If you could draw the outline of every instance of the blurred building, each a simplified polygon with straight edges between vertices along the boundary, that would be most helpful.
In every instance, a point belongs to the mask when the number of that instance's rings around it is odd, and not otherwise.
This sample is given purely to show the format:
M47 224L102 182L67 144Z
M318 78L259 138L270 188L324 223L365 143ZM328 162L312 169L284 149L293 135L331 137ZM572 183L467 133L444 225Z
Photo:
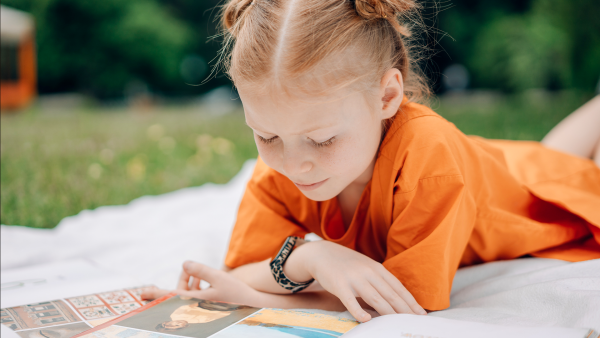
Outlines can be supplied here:
M27 105L32 100L36 93L36 65L34 20L30 14L0 5L0 63L1 67L0 98L0 107L3 112L9 109L21 108Z

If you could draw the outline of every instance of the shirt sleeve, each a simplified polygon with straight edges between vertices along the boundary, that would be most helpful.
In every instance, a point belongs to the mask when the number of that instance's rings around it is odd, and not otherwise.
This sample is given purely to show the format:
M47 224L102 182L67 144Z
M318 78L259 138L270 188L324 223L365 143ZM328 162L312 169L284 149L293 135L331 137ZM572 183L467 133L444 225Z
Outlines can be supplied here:
M477 210L475 200L467 188L464 162L465 154L460 137L452 131L453 126L441 119L428 117L414 120L402 130L404 137L399 149L406 149L396 160L398 171L393 197L392 219L386 240L387 250L383 265L400 280L421 306L429 310L441 310L449 307L452 282L470 238L474 227Z
M271 169L259 158L251 179L248 183L239 208L236 222L231 237L225 263L230 268L235 268L247 264L272 258L277 254L287 236L295 236L304 237L308 232L305 228L297 224L288 209L283 199L285 197L281 185L277 182L278 174Z
M403 210L393 222L388 234L386 259L383 265L400 280L421 306L429 310L441 310L449 307L450 293L454 276L472 232L476 213L475 203L466 193L461 176L448 176L427 178L420 180L415 190L395 196L395 203Z

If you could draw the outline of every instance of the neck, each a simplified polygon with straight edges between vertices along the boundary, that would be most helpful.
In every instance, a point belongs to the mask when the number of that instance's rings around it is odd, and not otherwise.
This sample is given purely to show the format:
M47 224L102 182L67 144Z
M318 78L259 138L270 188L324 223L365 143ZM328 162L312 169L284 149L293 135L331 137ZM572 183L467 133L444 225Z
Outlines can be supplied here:
M374 158L365 171L354 181L341 191L337 198L341 209L343 222L346 229L349 227L363 192L372 177L376 158Z

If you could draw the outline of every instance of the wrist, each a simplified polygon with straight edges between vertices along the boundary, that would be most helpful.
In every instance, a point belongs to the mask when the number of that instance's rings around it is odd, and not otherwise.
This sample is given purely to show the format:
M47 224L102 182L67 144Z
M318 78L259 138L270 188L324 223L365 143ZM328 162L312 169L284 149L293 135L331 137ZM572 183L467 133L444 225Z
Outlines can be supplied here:
M312 260L310 256L311 250L313 242L305 242L305 243L297 247L292 251L287 260L283 266L283 270L286 276L290 279L296 282L304 282L313 279L313 277L309 269Z

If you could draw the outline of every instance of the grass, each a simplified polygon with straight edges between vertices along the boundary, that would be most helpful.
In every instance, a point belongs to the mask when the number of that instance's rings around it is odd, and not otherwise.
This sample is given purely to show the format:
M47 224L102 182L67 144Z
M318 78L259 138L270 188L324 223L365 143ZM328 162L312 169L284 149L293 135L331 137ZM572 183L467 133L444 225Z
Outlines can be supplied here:
M12 116L1 116L1 223L46 228L55 227L63 217L76 214L84 209L92 209L103 205L124 204L139 196L160 194L186 187L200 185L207 182L225 183L239 171L244 161L257 155L250 129L245 126L242 112L215 118L189 110L179 111L164 109L160 111L142 114L114 110L100 111L95 109L78 111L59 115L31 111Z
M251 132L246 126L241 112L218 117L209 116L189 107L168 107L144 113L101 108L75 109L67 113L49 113L35 109L1 117L1 223L51 229L64 217L104 205L125 204L140 196L160 194L186 187L200 185L207 182L225 183L239 171L244 161L257 155ZM433 103L432 107L466 133L493 138L540 140L555 124L591 97L578 93L541 94L533 93L511 96L475 95L445 97Z

